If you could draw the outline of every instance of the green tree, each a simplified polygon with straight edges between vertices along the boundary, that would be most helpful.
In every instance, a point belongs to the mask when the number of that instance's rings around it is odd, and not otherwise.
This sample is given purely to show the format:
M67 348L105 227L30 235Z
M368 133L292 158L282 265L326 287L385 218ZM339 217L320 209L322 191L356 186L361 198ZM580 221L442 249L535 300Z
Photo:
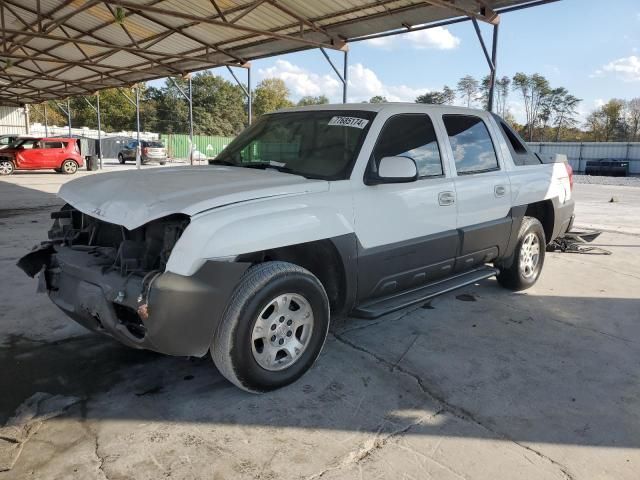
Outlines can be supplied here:
M305 96L300 99L297 104L299 106L317 105L324 104L328 104L329 100L324 94L319 96Z
M555 128L555 142L559 141L562 135L564 129L573 129L579 124L577 116L578 116L577 107L582 100L568 93L568 92L565 88L556 89L561 93L556 98L556 103L552 106L553 116L553 124Z
M501 78L496 78L494 89L494 101L493 110L502 117L506 116L508 94L510 89L511 80L508 76L504 76ZM490 84L491 78L489 74L482 79L480 83L480 97L482 102L483 108L488 109L488 104L490 89Z
M256 117L279 109L294 106L289 97L290 93L283 80L278 78L267 78L260 82L256 88L253 95L253 106Z
M640 97L631 99L627 102L626 115L625 119L628 125L628 141L640 141Z
M380 95L376 95L376 96L371 97L368 103L378 104L381 103L387 103L388 101L386 97Z
M467 107L470 107L478 98L480 90L480 86L478 81L474 77L467 75L459 80L457 84L456 89L465 103Z
M519 72L513 76L512 88L520 93L524 105L526 118L526 130L528 141L533 141L534 130L540 121L540 115L545 99L551 92L548 80L541 75L536 73L529 75Z
M246 99L244 93L240 87L210 72L202 72L192 76L193 126L195 135L211 135L232 136L238 134L245 126L247 119L245 108ZM181 78L167 79L164 87L160 89L151 89L144 102L151 107L155 105L155 116L150 112L146 119L150 125L155 123L157 131L164 133L189 133L189 120L188 103L180 91L188 95L188 79Z
M455 100L455 92L449 87L445 85L442 91L436 91L428 92L422 95L418 96L415 100L416 103L435 104L453 104Z
M57 107L53 101L48 101L36 105L32 105L30 109L30 122L45 124L44 112L46 103L47 123L50 126L63 126L67 124L67 116Z

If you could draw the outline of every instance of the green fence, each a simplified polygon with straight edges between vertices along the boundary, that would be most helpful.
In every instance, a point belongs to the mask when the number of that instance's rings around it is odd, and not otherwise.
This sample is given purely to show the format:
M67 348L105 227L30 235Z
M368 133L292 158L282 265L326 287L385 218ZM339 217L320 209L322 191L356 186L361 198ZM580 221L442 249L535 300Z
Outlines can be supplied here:
M195 135L194 140L195 148L208 158L214 157L218 154L232 141L234 137L209 136L199 135ZM167 149L167 153L170 158L175 158L186 159L189 155L189 136L184 134L162 134L160 139L164 144Z

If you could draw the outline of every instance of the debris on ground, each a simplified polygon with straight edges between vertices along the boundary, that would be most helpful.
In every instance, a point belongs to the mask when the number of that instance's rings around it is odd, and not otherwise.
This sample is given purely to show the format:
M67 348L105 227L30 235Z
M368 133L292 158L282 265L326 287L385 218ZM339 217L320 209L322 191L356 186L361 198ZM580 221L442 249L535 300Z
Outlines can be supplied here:
M23 446L45 421L61 414L72 405L80 401L78 397L48 394L50 393L37 392L22 403L17 409L15 413L0 430L0 472L11 470L21 453Z
M605 255L611 255L613 252L597 246L588 246L585 244L593 242L603 232L592 230L588 231L574 231L565 233L563 236L557 238L547 246L547 251L551 252L582 253Z

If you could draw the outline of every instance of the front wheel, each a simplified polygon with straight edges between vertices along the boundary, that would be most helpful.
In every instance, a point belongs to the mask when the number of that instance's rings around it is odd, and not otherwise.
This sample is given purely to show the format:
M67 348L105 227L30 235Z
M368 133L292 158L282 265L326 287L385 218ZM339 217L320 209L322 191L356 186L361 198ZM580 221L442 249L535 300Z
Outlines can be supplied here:
M240 388L255 393L270 391L292 383L304 374L312 365L318 356L325 342L329 325L329 303L326 292L318 279L306 269L290 263L276 261L263 263L252 267L246 272L231 298L213 339L211 350L213 361L223 376Z
M73 160L65 160L61 166L61 170L63 174L74 174L76 173L78 168L78 164Z
M528 217L524 216L517 238L518 238L512 263L509 267L501 268L497 280L502 286L515 291L524 290L534 285L539 277L544 263L546 243L544 230L539 220L533 217Z
M11 175L14 171L14 165L12 161L8 160L1 160L0 163L0 175Z
M120 164L125 164L125 160L122 154L118 154L118 160Z

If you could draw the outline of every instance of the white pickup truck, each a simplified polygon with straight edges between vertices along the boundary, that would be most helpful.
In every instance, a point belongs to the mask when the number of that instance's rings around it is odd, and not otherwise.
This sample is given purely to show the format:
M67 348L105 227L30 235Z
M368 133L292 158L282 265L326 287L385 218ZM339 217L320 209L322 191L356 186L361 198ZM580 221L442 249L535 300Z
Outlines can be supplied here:
M294 108L263 116L234 140L209 166L165 168L88 176L63 185L59 194L68 204L55 214L49 239L18 262L29 275L40 273L40 283L57 306L87 328L110 335L127 345L185 357L211 355L220 372L237 386L252 392L265 392L291 383L307 371L319 355L328 333L330 314L374 318L495 275L500 284L515 291L534 285L543 265L546 244L569 229L573 220L572 171L564 159L545 160L533 153L499 117L480 110L417 104L350 104Z

